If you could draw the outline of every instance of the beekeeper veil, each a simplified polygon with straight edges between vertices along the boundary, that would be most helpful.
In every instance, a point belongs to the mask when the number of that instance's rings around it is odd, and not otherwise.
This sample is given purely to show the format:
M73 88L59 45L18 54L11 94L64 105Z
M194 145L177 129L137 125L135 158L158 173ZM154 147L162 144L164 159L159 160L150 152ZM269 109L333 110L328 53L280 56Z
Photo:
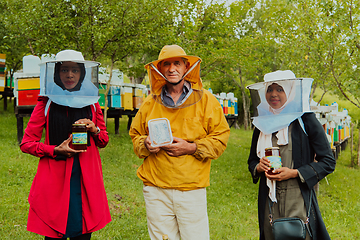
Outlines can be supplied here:
M76 108L81 108L95 103L99 100L98 81L98 67L100 63L92 61L85 61L81 52L70 50L63 50L56 54L55 60L50 60L45 62L40 65L40 95L49 97L50 100L60 105Z
M247 86L250 91L250 93L254 109L253 119L253 123L259 130L265 134L273 133L282 129L290 125L291 122L300 117L306 112L310 112L309 95L310 97L311 85L314 79L306 78L296 78L294 73L289 70L284 71L278 71L266 74L264 77L264 81ZM281 102L279 99L272 101L270 95L272 91L284 92L284 98ZM278 105L276 107L275 101Z
M289 130L288 126L297 119L303 127L303 123L301 117L305 112L310 111L309 96L313 79L296 78L294 73L289 70L285 71L278 71L266 74L264 77L264 82L254 84L246 87L250 90L254 108L253 123L260 131L257 143L256 150L257 155L260 159L265 156L265 149L269 147L273 147L272 134L276 132L277 146L283 146L289 144ZM273 202L277 202L276 193L276 181L266 178L266 184L269 188L269 197Z
M198 102L202 98L203 94L202 85L202 81L200 77L200 68L201 58L194 56L186 55L185 51L178 45L165 45L160 52L158 59L145 65L146 70L147 68L150 85L150 89L152 96L154 100L163 105L170 108L184 108L192 105ZM178 83L170 83L176 85L184 79L190 83L190 89L183 100L180 102L175 104L175 106L169 106L165 104L162 100L161 95L162 90L164 86L168 81L165 76L161 73L160 68L161 62L167 59L173 58L177 58L179 57L189 64L188 70L187 70Z

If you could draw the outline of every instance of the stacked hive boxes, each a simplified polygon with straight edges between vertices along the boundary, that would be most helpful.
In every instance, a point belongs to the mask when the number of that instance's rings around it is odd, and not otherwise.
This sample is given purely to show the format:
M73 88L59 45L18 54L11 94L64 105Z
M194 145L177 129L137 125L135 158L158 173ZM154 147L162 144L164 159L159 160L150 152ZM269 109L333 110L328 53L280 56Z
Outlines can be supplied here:
M238 106L237 99L238 98L234 97L234 93L231 92L227 93L222 92L222 93L215 95L213 95L217 98L221 105L223 109L223 112L225 116L238 116Z
M228 109L227 114L229 115L233 115L237 116L238 114L238 110L237 99L234 95L234 93L230 92L226 94L226 97L228 105Z
M338 107L337 103L334 103L330 106L320 106L312 102L311 106L311 110L315 112L318 120L323 127L328 139L330 145L333 151L336 159L340 150L341 152L340 148L345 149L347 142L348 138L350 138L350 130L351 118L348 114L348 111L345 109L341 112L338 111Z
M16 81L17 79L17 105L20 106L29 106L36 105L38 96L40 91L40 78L37 76L30 76L24 75L22 76L17 76Z
M219 99L220 103L222 106L224 115L228 115L228 100L226 96L227 96L226 93L222 92L221 94L220 92L220 97Z
M121 87L120 93L121 95L122 108L125 110L133 110L133 87L135 87L134 84L127 83L123 83Z
M114 85L110 85L110 87L107 98L108 98L108 103L107 107L110 108L122 108L121 93L121 86ZM99 102L99 103L102 109L103 108L105 107L105 98L106 88L106 84L99 84L99 97L100 95Z
M139 109L144 100L146 95L147 89L145 85L137 84L135 84L135 87L133 89L133 108L135 109Z
M332 142L335 144L337 143L341 143L350 137L350 128L351 118L348 114L348 112L345 108L341 113L340 111L339 113L337 109L329 113L332 118L332 120L327 128L331 131Z
M120 86L117 86L113 85L115 86L110 86L110 107L113 108L121 108L121 99L120 90Z
M5 64L6 56L5 54L0 54L0 92L3 92L5 88L6 84L5 68Z
M116 109L121 108L124 110L129 110L131 111L135 109L139 109L146 96L147 90L146 85L125 83L122 83L118 85L110 85L110 88L108 96L108 108L114 108ZM105 100L106 84L99 84L99 96L100 94L99 104L103 109L105 105Z
M108 103L107 107L110 108L119 108L121 107L120 86L123 82L123 73L118 70L119 69L116 69L112 70L112 76L110 84L110 88L108 94ZM106 84L110 77L110 76L109 72L108 74L106 68L100 67L99 70L99 97L100 95L99 103L102 109L103 108L105 107L105 95L107 86Z
M5 84L5 88L8 88L13 90L14 86L13 78L10 78L10 75L8 78L7 75L6 77L7 73L5 69L5 78L6 82Z
M106 88L106 84L104 84L100 83L99 86L99 95L100 97L98 101L102 109L103 108L105 107L105 98ZM108 95L108 108L109 106L109 93Z
M40 91L40 68L39 66L40 62L40 58L36 56L31 55L23 57L23 72L16 72L14 75L14 84L15 82L14 91L14 95L16 98L16 106L32 106L36 105L38 96Z

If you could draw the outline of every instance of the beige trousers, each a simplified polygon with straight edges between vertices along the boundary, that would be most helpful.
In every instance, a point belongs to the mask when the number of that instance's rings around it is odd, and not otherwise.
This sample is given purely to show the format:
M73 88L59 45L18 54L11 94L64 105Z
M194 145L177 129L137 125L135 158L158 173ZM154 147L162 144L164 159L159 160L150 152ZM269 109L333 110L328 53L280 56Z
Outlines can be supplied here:
M207 211L206 189L204 188L188 191L181 191L173 189L166 189L150 186L143 186L143 192L146 206L148 230L151 240L162 240L162 235L167 234L170 240L209 240L209 227Z

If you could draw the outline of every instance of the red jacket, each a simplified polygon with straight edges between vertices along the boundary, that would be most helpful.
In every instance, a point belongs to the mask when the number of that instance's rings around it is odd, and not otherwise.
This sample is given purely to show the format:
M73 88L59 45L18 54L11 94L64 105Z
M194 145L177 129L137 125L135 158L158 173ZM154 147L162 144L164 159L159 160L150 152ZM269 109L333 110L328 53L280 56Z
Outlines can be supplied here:
M42 235L50 237L62 237L66 230L69 205L70 191L70 180L73 162L73 157L69 158L65 161L59 161L52 159L55 157L54 152L55 145L49 145L48 131L46 134L44 143L40 142L43 130L43 128L48 129L48 114L45 115L45 109L48 113L50 108L46 109L48 98L44 97L40 97L28 123L25 132L20 148L25 153L40 157L37 172L33 181L28 199L30 206L28 221L27 230ZM92 120L101 130L98 135L92 135L90 140L91 146L87 147L87 152L79 153L79 158L81 169L81 186L82 200L83 222L83 234L96 231L104 227L111 219L109 208L103 181L101 161L97 146L101 148L106 146L109 140L102 112L98 103L91 107L93 119Z

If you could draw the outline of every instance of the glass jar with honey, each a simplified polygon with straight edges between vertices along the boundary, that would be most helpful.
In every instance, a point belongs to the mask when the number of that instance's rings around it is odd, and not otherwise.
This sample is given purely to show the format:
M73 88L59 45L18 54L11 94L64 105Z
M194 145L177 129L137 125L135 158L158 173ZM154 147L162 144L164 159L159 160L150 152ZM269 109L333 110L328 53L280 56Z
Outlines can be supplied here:
M267 157L270 162L270 172L273 172L271 171L282 167L280 152L279 147L270 147L265 149L265 153L266 159Z
M86 150L87 148L87 136L86 124L73 124L72 127L72 148L75 150Z

